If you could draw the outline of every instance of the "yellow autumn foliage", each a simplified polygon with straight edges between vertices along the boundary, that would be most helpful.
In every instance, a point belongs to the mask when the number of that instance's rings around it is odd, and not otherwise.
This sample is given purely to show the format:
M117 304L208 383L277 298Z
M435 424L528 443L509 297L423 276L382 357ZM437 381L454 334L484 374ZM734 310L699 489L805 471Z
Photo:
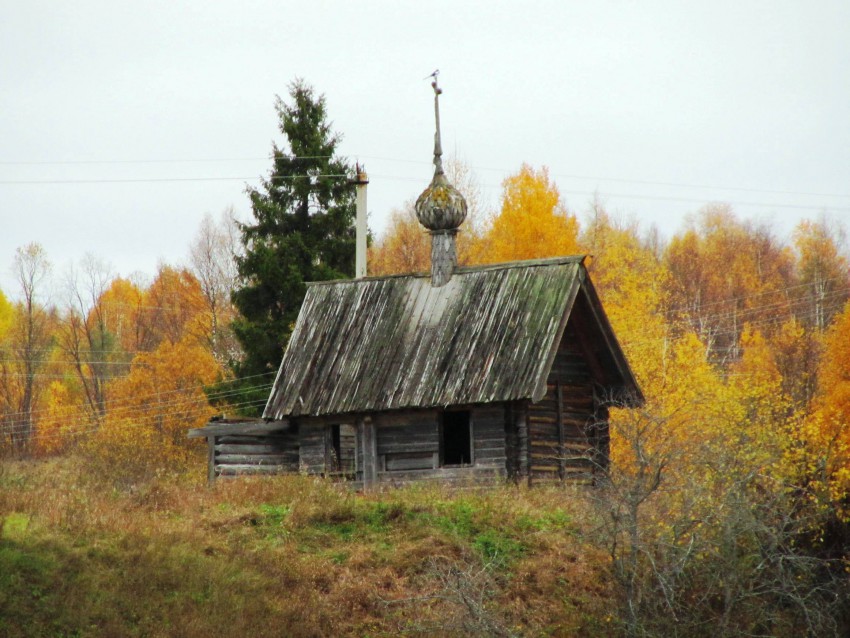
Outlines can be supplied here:
M387 229L368 250L368 275L373 276L396 274L403 274L428 271L430 264L430 236L416 218L412 202L408 202L404 207L392 211Z
M824 340L824 353L818 376L818 389L812 404L812 411L803 421L796 437L798 445L795 458L805 480L812 490L812 494L820 503L835 510L843 520L850 521L850 304L848 304L829 329Z
M569 255L580 253L578 241L579 225L577 219L566 209L557 186L550 178L547 167L537 170L527 164L523 164L517 173L506 178L502 183L503 191L500 211L492 220L477 247L470 248L473 263L494 263Z
M42 455L56 454L72 448L77 441L88 432L87 414L81 397L78 392L74 393L75 387L73 383L64 379L51 381L43 399L43 407L39 415L35 437L35 449L37 454Z
M214 412L202 389L220 378L222 370L209 350L199 345L191 335L179 342L163 341L154 351L138 354L132 361L130 372L127 376L111 382L107 416L101 428L89 438L86 449L89 457L105 476L119 478L123 481L140 479L152 472L166 468L181 469L198 447L185 437L188 429L203 426Z

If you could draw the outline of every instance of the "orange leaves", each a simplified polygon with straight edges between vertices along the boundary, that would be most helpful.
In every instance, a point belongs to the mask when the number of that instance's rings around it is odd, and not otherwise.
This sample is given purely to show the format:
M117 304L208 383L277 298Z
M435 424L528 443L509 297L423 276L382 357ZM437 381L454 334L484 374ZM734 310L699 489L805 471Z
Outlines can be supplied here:
M14 317L14 306L9 302L1 290L0 292L0 339L1 341L11 327Z
M113 382L111 389L108 423L126 420L134 420L140 429L153 430L173 443L181 446L185 445L185 433L188 428L201 426L211 415L213 411L209 406L202 387L215 381L221 372L219 365L208 350L187 339L175 344L165 341L153 352L139 354L134 358L129 375Z
M103 309L106 327L113 336L119 347L126 352L133 352L140 349L141 325L142 312L144 303L143 292L137 285L125 278L117 277L111 281L109 286L101 296L98 302Z
M190 428L202 426L214 412L207 401L203 388L216 380L222 371L209 350L198 345L189 338L175 344L165 341L152 352L138 354L133 360L129 375L111 382L106 417L100 427L89 437L85 449L89 461L101 475L121 482L142 480L153 472L161 470L178 470L184 466L190 455L191 448L185 432Z
M665 260L671 276L671 302L685 321L696 331L709 348L713 361L731 361L738 357L738 342L744 323L764 323L783 308L788 312L787 288L793 283L794 265L792 253L772 236L769 228L739 221L729 206L714 205L701 210L696 222L685 232L673 237L665 253Z
M475 256L475 261L479 263L492 263L575 254L579 252L578 237L579 226L575 216L569 213L562 201L557 186L550 180L547 168L537 170L524 163L518 173L504 179L501 210L493 219Z
M206 304L199 282L189 271L161 265L158 275L144 296L143 331L142 349L152 349L165 340L175 344L188 335L198 340L204 339L208 329L204 315Z
M403 273L426 272L430 266L430 236L418 221L413 210L412 202L408 202L403 208L392 210L388 229L381 238L370 247L368 257L369 276ZM460 232L464 232L463 226Z
M460 264L470 265L569 255L581 252L578 241L579 225L576 217L567 211L556 185L550 180L547 168L537 170L524 163L516 174L504 179L501 208L486 224L481 222L478 187L465 165L455 161L450 167L449 181L454 180L468 201L470 212L466 222L460 227L457 239L458 260ZM393 212L388 227L369 252L369 275L376 275L427 271L430 265L430 237L415 217L411 202Z
M813 411L804 421L798 437L802 446L801 455L810 481L817 492L839 511L845 520L850 520L850 303L836 319L824 338L824 353L818 376L818 390L813 402Z
M799 258L799 277L803 285L802 296L806 303L800 305L807 310L803 317L805 325L813 325L821 331L828 325L850 295L850 265L847 258L841 254L839 247L843 240L841 229L828 225L825 220L814 222L803 221L796 228L794 234L794 244Z

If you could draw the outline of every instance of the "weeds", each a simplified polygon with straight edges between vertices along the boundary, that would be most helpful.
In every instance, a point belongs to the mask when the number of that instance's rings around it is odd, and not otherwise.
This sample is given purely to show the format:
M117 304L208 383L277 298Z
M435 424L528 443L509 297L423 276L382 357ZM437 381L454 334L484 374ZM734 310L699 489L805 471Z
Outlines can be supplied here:
M204 636L220 633L261 636L389 636L431 633L494 635L533 635L562 626L575 626L573 591L588 597L593 576L559 567L561 554L582 554L577 538L563 531L574 523L574 514L563 507L564 493L512 489L458 492L435 485L364 495L314 477L298 476L223 481L211 490L191 473L153 476L128 488L110 479L101 482L80 471L78 460L3 464L0 479L0 636ZM529 575L556 569L572 586L558 589L556 576L541 578L546 586L527 589ZM424 605L385 604L381 601L417 597L424 593L441 593ZM532 608L548 610L544 615L526 614Z
M181 475L157 476L128 490L84 476L76 459L0 464L0 635L27 638L31 636L206 636L215 634L265 636L394 636L398 635L561 636L618 636L631 628L619 613L620 595L598 502L590 504L578 488L455 490L438 486L418 486L381 493L357 494L340 485L304 475L222 481L214 489ZM806 625L766 621L796 618L816 600L827 615L838 609L840 588L830 590L794 544L793 526L784 531L770 515L784 512L781 502L771 511L749 511L730 493L728 511L737 515L712 522L719 543L698 546L721 550L703 556L692 550L683 569L675 568L687 546L666 544L663 537L640 536L641 554L635 565L643 635L661 635L672 626L663 617L663 589L653 590L652 578L666 588L677 614L689 611L697 623L721 607L723 593L729 593L724 634L734 635L734 620L744 613L753 620L749 629ZM651 498L644 503L647 523L665 516ZM828 615L805 619L809 627L832 628Z

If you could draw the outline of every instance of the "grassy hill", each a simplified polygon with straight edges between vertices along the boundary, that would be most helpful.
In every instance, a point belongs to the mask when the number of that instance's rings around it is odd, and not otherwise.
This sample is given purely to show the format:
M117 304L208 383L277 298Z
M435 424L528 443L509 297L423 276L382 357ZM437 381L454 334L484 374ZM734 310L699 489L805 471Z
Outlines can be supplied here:
M189 478L160 477L134 489L118 490L86 478L75 460L2 464L0 473L0 636L193 636L228 635L279 636L502 635L603 635L616 633L604 551L592 540L595 525L579 490L514 488L446 490L436 486L419 486L365 495L324 481L301 476L222 482L212 490L201 484L202 467Z
M84 459L73 457L40 461L0 461L0 637L47 637L368 636L751 636L846 635L850 603L847 561L819 559L792 526L782 503L772 508L763 493L728 495L714 517L680 529L663 503L682 500L679 492L661 489L630 512L633 490L619 501L604 490L574 486L527 488L510 485L458 488L424 485L361 494L344 485L306 476L221 481L212 489L203 484L203 458L186 476L162 472L133 484L94 478Z

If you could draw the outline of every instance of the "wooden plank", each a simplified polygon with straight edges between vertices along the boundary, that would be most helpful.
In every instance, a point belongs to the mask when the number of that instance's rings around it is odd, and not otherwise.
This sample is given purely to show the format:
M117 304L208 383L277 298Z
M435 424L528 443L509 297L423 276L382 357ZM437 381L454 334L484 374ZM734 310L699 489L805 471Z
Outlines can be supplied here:
M218 423L212 422L201 428L190 429L187 434L188 438L207 438L226 435L254 435L274 432L285 431L290 428L290 424L288 420L282 420L268 421L259 420L255 421L250 421L230 423Z
M528 403L522 403L519 412L519 420L521 447L523 463L523 473L527 476L528 486L532 487L531 464L531 456L530 435L528 427L528 418L527 409Z
M227 444L240 445L268 445L278 449L288 449L297 450L299 446L297 436L279 437L240 437L226 436L215 438L217 445Z
M398 471L424 469L435 469L434 454L427 455L386 455L385 471Z
M221 454L217 456L217 463L221 465L228 464L283 465L292 465L294 470L298 468L299 456L296 452L295 454L273 455L226 454Z
M215 444L215 451L219 454L274 454L281 452L281 447L273 445L251 445L229 444Z
M376 484L378 470L377 465L378 459L376 431L376 425L368 415L362 419L358 426L361 435L363 468L363 486L364 490L370 489Z
M225 465L217 467L217 476L239 476L262 475L270 475L287 473L287 468L282 466L265 465L254 465L245 464L241 465Z
M557 421L558 443L559 467L559 476L562 481L564 477L564 459L565 443L564 422L563 417L564 413L563 404L563 390L560 382L558 382L556 391L557 397Z
M504 456L506 455L507 451L504 441L497 441L493 442L489 442L485 445L481 445L475 446L475 453L487 455L498 454Z
M210 437L207 439L208 445L208 451L207 455L208 465L208 475L207 473L208 484L211 485L214 483L216 475L216 469L215 471L216 463L215 437Z

